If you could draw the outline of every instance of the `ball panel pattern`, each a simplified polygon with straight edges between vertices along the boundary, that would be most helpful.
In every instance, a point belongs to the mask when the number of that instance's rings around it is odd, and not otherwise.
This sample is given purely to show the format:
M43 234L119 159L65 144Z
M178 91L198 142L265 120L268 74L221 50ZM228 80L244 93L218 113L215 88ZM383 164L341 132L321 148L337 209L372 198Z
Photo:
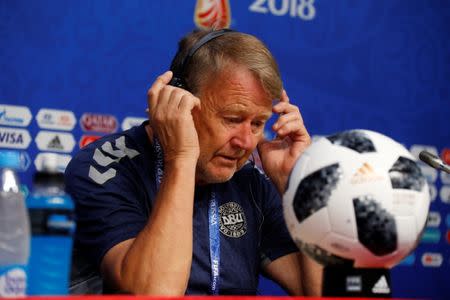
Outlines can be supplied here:
M379 203L370 195L358 197L353 199L354 210L357 224L358 238L361 244L363 245L376 256L381 256L389 254L396 250L397 246L397 233L395 219L391 214L381 207Z
M336 163L323 168L312 173L304 178L299 184L294 197L293 204L294 211L297 218L300 223L308 217L320 209L326 206L333 190L335 189L342 173L340 166Z
M403 157L399 157L389 171L389 175L391 180L392 187L395 189L406 189L410 190L421 191L426 183L425 178L422 174L421 170L417 164L417 163L410 159Z
M367 135L360 131L354 130L350 131L347 131L335 134L327 137L333 144L349 148L359 153L376 152L375 146L371 140Z

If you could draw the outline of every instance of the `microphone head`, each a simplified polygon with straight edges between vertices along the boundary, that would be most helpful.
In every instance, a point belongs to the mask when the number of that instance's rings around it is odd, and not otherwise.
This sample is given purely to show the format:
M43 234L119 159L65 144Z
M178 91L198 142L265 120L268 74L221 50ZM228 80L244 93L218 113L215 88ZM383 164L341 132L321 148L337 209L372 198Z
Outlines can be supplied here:
M434 168L440 169L440 168L442 164L440 161L439 157L427 151L424 150L419 153L419 159L424 162L430 166Z

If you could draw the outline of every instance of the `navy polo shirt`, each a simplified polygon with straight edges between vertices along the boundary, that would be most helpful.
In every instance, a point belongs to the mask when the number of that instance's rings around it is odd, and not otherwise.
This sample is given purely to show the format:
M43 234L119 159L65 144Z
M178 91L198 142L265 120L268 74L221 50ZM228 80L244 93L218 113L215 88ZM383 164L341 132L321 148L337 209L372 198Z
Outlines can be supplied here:
M156 193L155 167L156 159L155 151L149 141L144 124L126 131L101 138L82 149L71 161L66 170L66 189L72 196L76 204L76 213L77 227L75 239L76 252L83 257L83 260L98 272L103 257L113 246L125 240L136 237L147 223L153 206ZM228 182L195 187L193 231L193 258L187 294L206 294L210 293L211 269L209 246L209 229L208 212L211 189L215 190L217 196L219 209L220 247L220 294L256 294L258 279L262 264L298 250L289 235L283 217L280 197L270 180L249 163L239 170Z

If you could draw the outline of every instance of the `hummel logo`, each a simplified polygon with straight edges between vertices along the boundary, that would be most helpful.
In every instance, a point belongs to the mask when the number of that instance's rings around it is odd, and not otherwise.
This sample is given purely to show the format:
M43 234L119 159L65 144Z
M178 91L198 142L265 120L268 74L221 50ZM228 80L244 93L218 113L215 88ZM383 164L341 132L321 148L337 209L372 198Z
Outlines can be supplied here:
M105 167L113 163L116 163L120 161L120 159L126 156L131 159L140 154L139 152L133 149L127 148L125 144L125 136L121 136L115 140L115 146L118 150L114 150L110 142L105 142L101 147L101 151L98 147L95 151L92 159L101 167ZM107 169L104 173L99 171L91 164L89 171L89 176L92 180L101 185L108 181L116 176L116 169L112 168ZM104 153L111 155L107 157ZM110 157L111 156L115 158L114 159Z
M54 149L63 150L64 148L58 135L54 135L56 136L51 140L50 141L47 146L50 149Z
M372 292L375 294L388 294L390 293L390 289L386 279L384 275L380 277L380 278L375 284L372 289Z
M369 163L365 162L355 173L351 179L351 184L365 183L370 181L374 181L378 180L383 179L383 177L379 175L376 174L374 169L373 168Z

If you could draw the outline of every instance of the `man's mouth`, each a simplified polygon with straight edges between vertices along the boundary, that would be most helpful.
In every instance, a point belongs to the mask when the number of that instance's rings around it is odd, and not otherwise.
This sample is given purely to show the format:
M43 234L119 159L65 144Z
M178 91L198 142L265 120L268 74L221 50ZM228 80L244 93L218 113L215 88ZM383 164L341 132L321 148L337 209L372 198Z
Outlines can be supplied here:
M233 162L240 160L243 157L241 156L237 156L221 155L217 155L220 157L228 161Z

